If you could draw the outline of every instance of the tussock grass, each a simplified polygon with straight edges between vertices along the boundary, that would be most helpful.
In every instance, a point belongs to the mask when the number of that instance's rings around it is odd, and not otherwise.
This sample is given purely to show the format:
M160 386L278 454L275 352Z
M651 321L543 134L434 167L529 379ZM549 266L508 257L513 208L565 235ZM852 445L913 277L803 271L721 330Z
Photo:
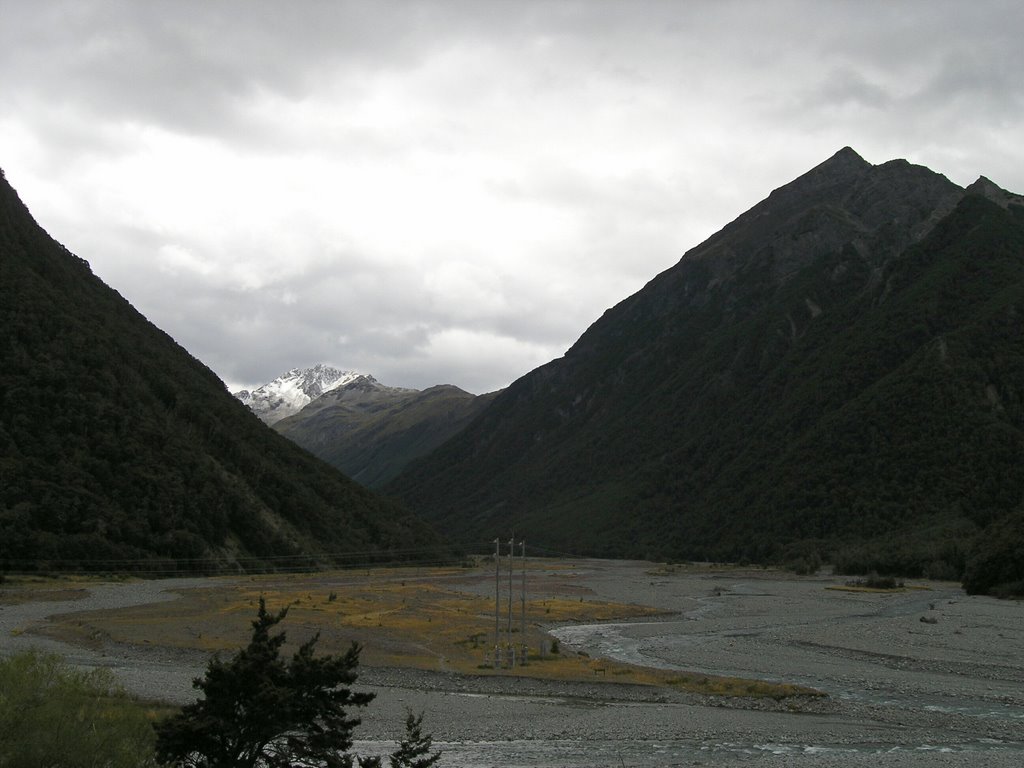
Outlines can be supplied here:
M85 588L75 588L69 587L59 589L44 589L40 588L28 590L20 590L16 591L0 590L0 605L14 605L29 602L60 602L81 599L87 596L88 592Z
M5 574L0 582L0 605L11 605L40 601L55 602L81 599L87 596L87 587L93 583L112 580L89 575L61 576L11 574Z
M823 697L823 693L814 689L798 685L724 676L703 675L692 673L675 673L665 680L666 684L681 690L708 695L749 698L767 698L778 700L799 696Z
M538 594L526 601L526 632L523 636L518 574L514 583L512 620L514 644L528 647L528 665L511 670L494 668L494 615L493 572L487 565L477 569L395 568L337 572L210 579L210 587L184 590L180 600L117 610L66 615L50 622L42 631L65 640L98 647L108 644L148 645L229 653L244 644L250 633L252 614L262 595L271 611L288 606L287 635L292 648L319 632L322 653L344 652L354 640L363 646L361 660L364 665L406 667L481 675L517 675L549 679L665 686L712 695L781 697L807 693L805 689L746 680L655 670L577 654L562 646L559 653L551 653L547 627L576 622L589 623L653 616L661 612L645 606L605 602L581 597L578 585L550 580L537 584ZM507 581L503 587L499 618L503 635L508 625Z

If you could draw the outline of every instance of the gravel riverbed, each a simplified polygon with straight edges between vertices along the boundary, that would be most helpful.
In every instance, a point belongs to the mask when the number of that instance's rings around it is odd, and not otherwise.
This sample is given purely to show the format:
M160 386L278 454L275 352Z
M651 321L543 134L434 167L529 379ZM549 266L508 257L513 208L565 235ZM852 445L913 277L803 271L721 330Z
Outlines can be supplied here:
M568 575L594 598L653 606L667 612L657 620L551 627L565 647L648 666L802 683L826 692L828 697L772 701L700 696L666 689L602 682L543 681L513 676L473 676L405 669L362 667L358 687L378 694L362 718L360 750L385 752L400 733L406 710L421 713L448 766L653 766L745 764L839 766L1018 766L1024 759L1024 613L1019 603L966 596L953 584L920 584L918 589L886 594L836 591L842 581L829 577L797 578L768 571L687 572L644 563L580 561ZM175 599L175 590L204 586L202 578L98 584L81 600L0 605L0 655L35 646L61 653L78 666L108 666L135 695L184 703L195 696L190 682L205 668L206 654L155 647L122 646L87 649L36 636L31 630L51 616Z

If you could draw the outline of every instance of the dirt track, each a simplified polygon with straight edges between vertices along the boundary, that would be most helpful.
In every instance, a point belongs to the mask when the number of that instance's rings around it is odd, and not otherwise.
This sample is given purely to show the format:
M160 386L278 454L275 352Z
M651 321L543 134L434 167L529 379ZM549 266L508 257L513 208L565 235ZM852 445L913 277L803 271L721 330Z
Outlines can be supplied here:
M828 700L800 703L792 713L788 705L698 697L656 688L595 683L560 683L507 678L462 677L445 673L364 668L359 682L378 694L360 731L370 752L397 734L407 708L425 713L425 722L447 754L444 764L453 766L730 765L767 760L769 765L1018 765L1024 756L1019 740L1024 738L1024 613L1020 604L965 596L954 585L926 585L930 588L885 595L826 590L840 581L826 577L802 579L766 572L685 573L660 570L650 564L586 561L572 571L582 590L602 599L651 605L674 613L663 619L595 626L571 625L554 630L567 647L649 665L800 682L828 691ZM22 631L49 615L173 598L173 590L202 585L201 579L98 585L85 600L0 606L0 653L38 645L62 652L76 664L110 666L134 693L185 702L193 694L189 681L203 670L205 655L150 647L72 649Z

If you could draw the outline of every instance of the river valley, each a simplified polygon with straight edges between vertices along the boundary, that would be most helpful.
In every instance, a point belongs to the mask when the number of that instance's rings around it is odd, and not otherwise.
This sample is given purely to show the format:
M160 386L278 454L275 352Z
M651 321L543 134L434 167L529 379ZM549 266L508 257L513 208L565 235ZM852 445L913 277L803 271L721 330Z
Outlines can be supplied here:
M678 568L638 562L578 561L557 576L572 583L582 597L655 607L658 617L594 623L563 623L545 628L569 652L654 668L798 683L822 691L827 697L782 701L705 696L657 686L627 685L604 679L565 681L536 679L514 675L465 675L448 671L364 666L358 683L378 696L364 716L358 747L366 752L388 751L408 709L422 713L447 766L638 766L727 765L904 766L1018 766L1024 757L1024 614L1021 603L966 596L956 584L920 582L896 592L847 591L842 579L826 575L798 577L776 571ZM62 653L75 665L109 667L133 694L183 703L195 695L189 681L202 673L208 653L159 645L70 645L39 634L50 617L173 600L181 590L205 588L205 579L90 584L78 599L0 604L0 654L35 646ZM494 586L483 573L478 581L461 579L459 589L487 595Z

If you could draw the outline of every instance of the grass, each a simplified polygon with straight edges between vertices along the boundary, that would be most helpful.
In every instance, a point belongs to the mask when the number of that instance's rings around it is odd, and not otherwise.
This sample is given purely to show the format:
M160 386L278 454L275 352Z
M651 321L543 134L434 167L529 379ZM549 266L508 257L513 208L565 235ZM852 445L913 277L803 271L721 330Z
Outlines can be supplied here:
M572 569L544 567L544 574L531 573L523 636L518 572L513 583L513 642L529 647L528 665L511 670L494 668L494 571L485 565L481 568L388 569L210 579L210 587L183 591L180 600L123 609L64 615L53 619L38 632L95 648L111 644L150 645L230 654L248 640L259 597L265 598L269 611L289 607L284 627L293 648L318 632L320 653L344 652L354 640L362 645L361 663L370 666L410 667L478 675L513 675L569 681L612 682L663 686L712 695L783 698L814 693L808 689L741 679L655 670L586 656L562 647L560 653L540 653L552 643L546 628L575 622L590 623L648 617L660 613L650 607L594 600L586 587L573 579ZM503 581L500 620L503 633L508 623L507 580Z
M842 585L829 585L826 589L838 591L869 593L892 593L913 590L928 590L929 587L921 585L906 585L904 581L890 576L880 576L874 573L867 576L850 580Z
M12 605L30 602L55 602L81 599L87 596L87 588L89 584L108 579L86 576L5 575L0 584L0 605Z

